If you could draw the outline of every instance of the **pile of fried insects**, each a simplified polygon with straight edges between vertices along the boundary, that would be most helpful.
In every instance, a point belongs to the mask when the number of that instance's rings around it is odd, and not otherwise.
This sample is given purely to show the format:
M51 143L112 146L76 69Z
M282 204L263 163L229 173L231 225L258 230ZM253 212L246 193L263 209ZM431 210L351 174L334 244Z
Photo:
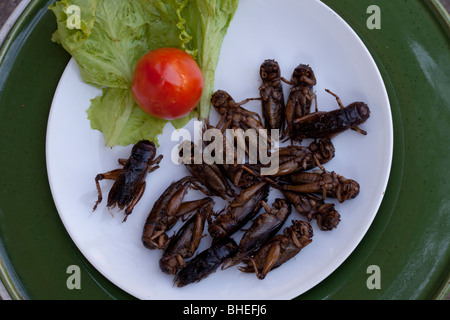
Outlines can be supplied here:
M206 123L203 127L219 129L223 132L228 129L278 129L280 139L290 140L292 144L278 148L279 160L278 171L271 175L260 175L263 164L206 164L185 164L189 175L171 183L154 204L143 227L142 242L145 247L152 250L158 249L163 251L159 264L164 273L175 275L173 284L179 287L202 280L217 270L220 265L222 269L238 265L240 271L254 273L260 279L264 279L268 273L293 257L312 241L313 231L310 221L314 218L320 231L328 231L336 228L340 221L340 215L335 209L335 203L326 202L327 197L336 199L340 203L356 197L359 193L359 183L333 172L329 172L322 166L334 157L335 151L332 140L336 135L348 129L352 129L362 134L368 134L358 126L369 118L370 110L364 102L354 102L344 107L338 96L330 91L325 90L336 98L339 108L328 112L318 110L316 95L313 90L316 80L314 73L309 65L300 64L294 70L290 81L281 76L278 62L269 58L263 62L260 68L261 84L259 88L262 116L243 107L251 98L238 103L225 91L219 90L212 95L211 102L220 118L216 126ZM105 179L115 180L108 196L107 208L112 208L116 206L125 213L124 222L144 193L146 174L158 168L163 155L156 157L157 150L153 142L142 140L133 146L130 159L118 159L123 168L99 174L94 178L99 195L94 210L102 200L102 196L99 181ZM204 235L206 223L208 232L212 239L210 247L194 256ZM189 189L199 190L206 196L200 200L183 201ZM280 232L291 213L292 208L308 220L294 220ZM213 195L226 200L227 206L218 212L213 211L214 204ZM271 188L279 190L284 197L275 199L271 206L266 202ZM250 225L244 232L238 245L232 236L250 221ZM181 218L184 223L170 238L167 234ZM285 103L282 84L291 86L288 97ZM301 145L302 139L313 139L308 146ZM190 142L192 150L196 147L194 142ZM310 111L314 100L315 110Z

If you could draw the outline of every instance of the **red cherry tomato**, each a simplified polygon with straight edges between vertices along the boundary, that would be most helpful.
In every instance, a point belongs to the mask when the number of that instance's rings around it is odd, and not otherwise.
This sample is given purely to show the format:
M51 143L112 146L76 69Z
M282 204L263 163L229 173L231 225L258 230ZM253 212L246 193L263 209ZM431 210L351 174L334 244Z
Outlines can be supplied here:
M132 89L133 95L137 103L143 110L151 115L168 120L180 118L188 114L195 108L199 101L203 90L204 82L203 76L201 71L195 60L187 53L181 49L171 48L161 48L149 52L140 58L135 67L132 84Z

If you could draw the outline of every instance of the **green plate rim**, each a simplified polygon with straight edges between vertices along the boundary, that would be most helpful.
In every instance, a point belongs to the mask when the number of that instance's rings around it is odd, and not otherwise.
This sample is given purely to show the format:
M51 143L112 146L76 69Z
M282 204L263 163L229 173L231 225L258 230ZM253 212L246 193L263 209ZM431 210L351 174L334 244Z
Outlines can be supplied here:
M450 30L450 15L449 13L444 6L439 0L431 0L429 3L435 11L436 15L440 21L444 24L448 33Z
M18 5L7 20L2 28L3 33L5 29L9 29L4 35L4 39L0 39L0 65L4 62L5 58L13 43L21 31L21 27L30 17L30 15L37 3L37 2L30 1L24 6ZM14 283L20 283L20 282L12 269L9 267L10 263L4 248L0 238L0 280L9 294L9 298L13 300L23 300L27 298L22 293L24 290ZM25 0L21 0L21 4L25 2ZM15 17L15 21L10 20Z

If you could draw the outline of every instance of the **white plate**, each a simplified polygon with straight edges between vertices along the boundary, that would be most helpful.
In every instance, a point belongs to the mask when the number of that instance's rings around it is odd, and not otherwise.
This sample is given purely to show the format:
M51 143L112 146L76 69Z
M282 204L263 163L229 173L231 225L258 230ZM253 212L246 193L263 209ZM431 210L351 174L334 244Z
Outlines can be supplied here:
M390 171L393 141L393 128L388 97L378 69L367 49L351 28L333 11L317 0L242 0L225 37L216 74L215 88L226 90L238 101L259 95L259 66L266 58L275 59L279 62L283 76L289 79L294 68L300 63L308 64L313 68L318 82L316 88L320 110L330 110L338 107L334 98L325 92L325 87L338 94L345 105L355 101L365 101L371 109L371 116L361 127L369 132L367 137L350 130L335 138L336 157L325 167L360 182L361 191L358 197L336 206L342 217L337 229L327 232L319 230L313 220L314 233L313 242L293 259L269 273L265 280L258 280L254 274L243 273L234 268L219 271L198 283L179 288L172 286L173 277L162 273L158 263L162 251L145 249L140 240L144 222L156 199L171 182L188 174L186 168L171 163L171 151L178 141L171 141L172 126L168 125L160 139L158 153L165 155L160 168L147 177L147 188L145 194L126 222L122 223L123 213L115 213L113 218L106 209L104 200L96 211L91 212L97 196L94 180L96 174L118 168L117 159L128 157L132 146L105 148L102 133L90 129L86 114L91 99L100 94L99 90L83 83L76 64L72 59L62 76L54 97L48 123L46 152L49 182L57 209L65 227L77 246L87 259L107 278L122 289L140 299L291 299L310 289L327 277L349 256L366 233L376 214L384 194ZM105 199L113 181L102 181L102 185ZM274 189L269 197L269 205L279 195ZM249 109L258 111L258 102L246 104ZM187 197L191 199L201 196L191 191ZM304 219L295 211L290 219ZM200 250L207 248L207 240L203 240ZM289 88L285 85L286 97ZM186 128L193 130L190 123Z

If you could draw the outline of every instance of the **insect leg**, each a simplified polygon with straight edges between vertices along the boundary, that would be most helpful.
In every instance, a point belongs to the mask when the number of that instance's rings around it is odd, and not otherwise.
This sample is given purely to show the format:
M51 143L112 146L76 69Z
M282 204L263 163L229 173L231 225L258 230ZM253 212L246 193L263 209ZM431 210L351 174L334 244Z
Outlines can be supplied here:
M226 114L222 114L220 119L219 120L219 121L216 126L218 128L222 125L226 117Z
M226 123L223 126L221 130L220 130L223 135L225 131L227 129L228 129L232 121L232 119L228 119ZM219 127L219 125L216 126Z
M340 100L339 96L338 96L332 92L328 89L326 89L324 90L330 94L335 97L338 104L341 109L344 109L344 107L341 100Z
M95 211L98 205L102 200L102 194L100 186L99 181L104 179L115 180L116 180L118 176L122 169L116 169L105 173L99 174L95 177L96 189L97 187L98 195L98 199L94 206L93 211Z
M239 106L240 106L250 101L257 100L261 100L261 97L257 98L248 98L238 103L235 104Z
M159 155L159 156L150 162L148 163L151 165L155 164L159 164L162 159L163 159L163 155Z
M264 279L267 274L274 266L278 260L281 254L281 248L279 243L274 243L271 247L262 271L261 272L258 276L259 279Z
M367 135L367 132L366 131L362 129L357 126L352 127L351 129L356 131L364 135Z
M284 77L280 77L280 80L286 83L286 84L293 85L293 83L285 78Z
M314 93L313 97L312 98L314 99L315 103L315 112L318 112L317 96L315 93Z

